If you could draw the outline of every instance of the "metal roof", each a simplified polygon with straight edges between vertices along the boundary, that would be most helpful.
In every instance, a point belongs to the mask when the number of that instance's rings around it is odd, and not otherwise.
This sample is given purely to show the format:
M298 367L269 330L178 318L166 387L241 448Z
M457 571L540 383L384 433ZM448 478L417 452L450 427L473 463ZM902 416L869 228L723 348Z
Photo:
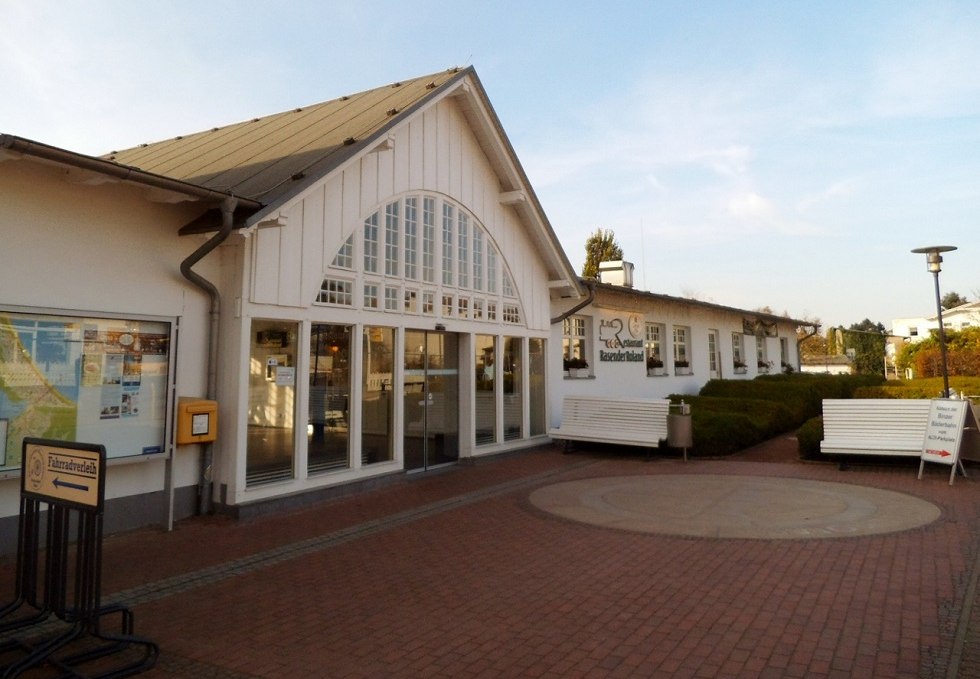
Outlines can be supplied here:
M634 299L638 297L652 301L681 304L693 307L739 314L771 322L784 322L794 323L799 326L813 325L813 322L803 319L798 319L766 312L748 310L690 298L678 297L660 293L656 293L623 286L596 282L595 287L598 292L612 293L630 297Z
M386 131L401 114L417 106L449 84L466 75L469 70L453 69L424 76L324 102L213 129L110 153L102 157L110 161L253 200L267 206L276 204L300 190L356 154Z

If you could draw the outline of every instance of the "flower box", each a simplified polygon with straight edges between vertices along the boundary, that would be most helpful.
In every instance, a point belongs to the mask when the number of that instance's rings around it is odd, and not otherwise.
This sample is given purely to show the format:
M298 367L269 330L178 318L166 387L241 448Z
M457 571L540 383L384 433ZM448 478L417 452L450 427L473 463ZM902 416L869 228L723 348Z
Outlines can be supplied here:
M666 369L662 360L659 357L651 356L646 359L647 375L650 376L661 376L666 374Z
M565 358L563 367L569 377L589 377L589 363L583 358Z

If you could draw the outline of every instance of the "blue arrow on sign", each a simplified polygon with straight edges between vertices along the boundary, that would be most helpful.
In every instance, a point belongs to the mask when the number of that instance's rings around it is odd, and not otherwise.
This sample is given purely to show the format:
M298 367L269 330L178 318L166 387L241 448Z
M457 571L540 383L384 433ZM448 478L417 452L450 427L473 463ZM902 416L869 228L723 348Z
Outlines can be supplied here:
M53 482L54 487L63 487L83 491L88 491L89 487L84 485L63 481L56 477Z

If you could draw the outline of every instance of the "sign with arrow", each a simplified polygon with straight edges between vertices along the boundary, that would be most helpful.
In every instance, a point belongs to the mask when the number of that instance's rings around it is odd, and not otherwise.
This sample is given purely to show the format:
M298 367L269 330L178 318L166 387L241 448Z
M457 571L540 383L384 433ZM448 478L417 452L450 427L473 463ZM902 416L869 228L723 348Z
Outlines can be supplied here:
M931 462L953 466L950 479L951 485L958 463L960 450L969 402L965 400L947 399L933 399L930 406L929 415L922 448L919 475L920 480L925 462Z
M105 447L100 445L29 438L23 441L22 495L50 503L57 503L102 511L104 497Z

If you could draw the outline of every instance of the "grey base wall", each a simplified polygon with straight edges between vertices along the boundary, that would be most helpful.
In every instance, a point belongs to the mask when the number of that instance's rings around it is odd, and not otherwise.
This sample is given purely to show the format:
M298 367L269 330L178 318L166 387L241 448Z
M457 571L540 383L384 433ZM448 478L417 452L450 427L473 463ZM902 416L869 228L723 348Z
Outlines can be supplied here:
M108 500L104 503L103 530L104 536L143 528L156 527L162 531L166 525L166 494L162 491L152 493ZM0 518L0 556L16 555L19 527L19 516ZM197 486L175 489L174 506L174 521L195 515L197 503ZM46 525L42 516L41 525Z

